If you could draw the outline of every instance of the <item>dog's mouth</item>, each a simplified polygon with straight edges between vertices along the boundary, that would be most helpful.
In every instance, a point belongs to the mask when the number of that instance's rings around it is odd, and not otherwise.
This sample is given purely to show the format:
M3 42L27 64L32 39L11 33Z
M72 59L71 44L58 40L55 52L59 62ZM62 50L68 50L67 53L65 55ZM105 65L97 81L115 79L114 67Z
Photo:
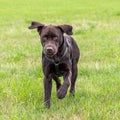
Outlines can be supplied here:
M57 52L57 49L54 47L50 46L46 46L45 48L44 46L44 54L49 57L53 57Z

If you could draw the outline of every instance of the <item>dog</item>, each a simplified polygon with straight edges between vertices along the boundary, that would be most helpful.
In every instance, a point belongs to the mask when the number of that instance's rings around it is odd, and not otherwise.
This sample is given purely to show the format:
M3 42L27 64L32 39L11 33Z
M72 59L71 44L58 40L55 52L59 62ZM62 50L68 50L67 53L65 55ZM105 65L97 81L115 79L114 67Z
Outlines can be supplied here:
M47 108L50 108L50 102L52 86L52 79L54 79L56 83L57 95L59 99L61 99L65 97L67 93L68 88L70 85L70 93L73 97L74 96L75 90L75 84L78 72L77 64L79 60L80 52L78 47L74 39L71 37L72 33L72 29L73 29L71 25L64 24L62 25L51 25L53 24L47 25L37 22L33 21L35 22L32 22L30 27L28 28L31 29L37 29L38 32L40 36L41 43L43 48L42 55L42 67L44 75L44 103ZM59 78L59 77L62 76L64 80L62 85Z

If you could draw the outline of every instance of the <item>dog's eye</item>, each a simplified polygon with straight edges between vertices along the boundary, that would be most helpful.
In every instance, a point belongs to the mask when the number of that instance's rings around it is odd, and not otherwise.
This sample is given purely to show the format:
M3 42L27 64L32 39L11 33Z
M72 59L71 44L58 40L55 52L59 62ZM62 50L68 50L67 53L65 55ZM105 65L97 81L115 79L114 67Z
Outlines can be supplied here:
M54 37L55 40L59 38L58 37Z
M43 37L42 40L44 43L46 41L46 37Z

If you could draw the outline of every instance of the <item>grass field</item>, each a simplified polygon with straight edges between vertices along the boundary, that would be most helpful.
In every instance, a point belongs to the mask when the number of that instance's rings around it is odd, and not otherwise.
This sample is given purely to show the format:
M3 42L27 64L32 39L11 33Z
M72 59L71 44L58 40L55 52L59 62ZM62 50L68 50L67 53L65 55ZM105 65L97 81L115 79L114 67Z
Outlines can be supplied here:
M0 120L120 120L120 0L52 0L0 0ZM76 94L74 98L69 97L69 92L64 100L59 100L56 95L55 84L53 82L53 86L51 102L51 108L48 110L44 108L43 99L43 75L41 65L41 54L42 48L40 44L38 34L35 30L31 31L27 29L32 20L47 24L51 23L56 24L61 24L66 23L72 25L74 29L74 34L73 36L78 44L81 51L81 58L78 65L79 67L79 72L76 84Z

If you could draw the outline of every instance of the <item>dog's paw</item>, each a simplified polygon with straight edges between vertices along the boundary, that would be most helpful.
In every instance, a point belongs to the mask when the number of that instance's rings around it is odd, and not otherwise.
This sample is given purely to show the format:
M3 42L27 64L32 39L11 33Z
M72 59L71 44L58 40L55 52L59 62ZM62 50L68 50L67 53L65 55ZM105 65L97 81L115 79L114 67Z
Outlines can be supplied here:
M70 90L70 97L74 97L75 95L75 90L73 89L74 90Z
M61 99L65 97L67 93L67 87L63 85L59 88L59 89L57 93L58 98Z
M50 108L50 101L46 101L45 103L44 101L44 107L48 109Z
M74 97L75 95L74 91L73 93L70 93L69 95L70 97Z

